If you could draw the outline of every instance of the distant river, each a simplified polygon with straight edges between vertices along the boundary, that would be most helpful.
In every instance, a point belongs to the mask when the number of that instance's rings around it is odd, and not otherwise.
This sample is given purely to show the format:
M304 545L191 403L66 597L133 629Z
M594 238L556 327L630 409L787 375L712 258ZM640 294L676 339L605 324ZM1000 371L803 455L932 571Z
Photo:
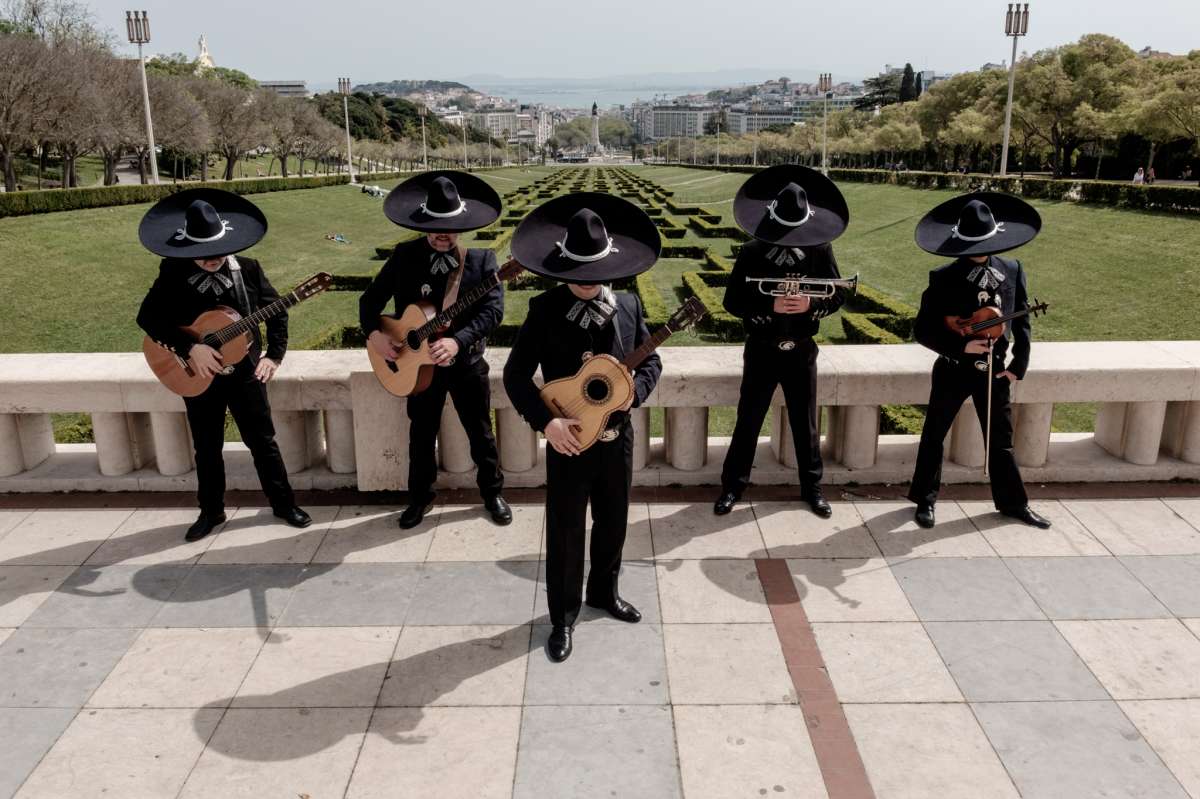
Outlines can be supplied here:
M480 82L476 80L471 82L472 88L504 98L515 98L524 103L536 103L564 108L589 108L594 101L603 109L617 105L630 105L636 100L653 101L657 95L664 95L668 100L680 95L706 92L716 87L704 86L648 84L642 85L635 83L626 85L600 84L593 86L569 82L561 84L539 81L511 81L500 83Z

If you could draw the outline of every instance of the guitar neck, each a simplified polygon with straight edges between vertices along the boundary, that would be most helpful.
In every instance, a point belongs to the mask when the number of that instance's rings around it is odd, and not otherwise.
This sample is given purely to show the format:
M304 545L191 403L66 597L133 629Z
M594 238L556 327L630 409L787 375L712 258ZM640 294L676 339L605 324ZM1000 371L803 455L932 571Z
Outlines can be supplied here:
M666 324L655 332L640 346L621 361L623 365L632 372L644 361L675 332L670 325Z
M513 262L509 261L499 270L465 293L453 304L439 313L431 319L417 331L418 337L423 340L436 332L449 325L451 321L468 309L502 283L501 272Z
M292 291L266 306L220 329L214 334L221 343L225 343L253 329L260 323L268 320L276 316L299 303L301 299Z

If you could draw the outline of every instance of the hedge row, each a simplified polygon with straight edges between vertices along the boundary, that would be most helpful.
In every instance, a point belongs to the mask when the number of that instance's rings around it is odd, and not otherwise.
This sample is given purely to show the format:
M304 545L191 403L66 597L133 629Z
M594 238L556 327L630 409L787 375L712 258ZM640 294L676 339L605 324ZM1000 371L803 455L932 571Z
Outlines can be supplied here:
M725 258L709 250L704 254L704 260L707 268L719 272L728 273L732 272L733 265Z
M668 306L661 293L650 276L649 271L636 276L636 292L641 300L647 324L653 327L658 327L666 323L670 318L672 311Z
M655 224L659 229L660 236L670 239L678 239L683 238L686 234L686 229L668 216L661 216L652 218Z
M886 434L920 435L923 426L925 414L923 406L899 405L885 405L880 408L880 433Z
M674 258L703 259L708 251L706 247L694 245L663 245L661 249L660 257L665 258Z
M726 341L741 341L744 337L745 329L742 320L725 310L723 306L723 299L713 287L724 285L728 276L722 273L702 272L685 272L682 277L685 289L702 302L708 310L708 314L699 324L700 329L716 334Z
M840 317L844 333L848 342L856 344L899 344L904 343L904 339L877 324L869 315L850 312L843 312Z
M1156 184L1138 185L1122 181L1102 181L1082 179L1058 179L1032 176L1003 178L988 175L914 171L896 171L877 169L838 169L829 170L830 177L836 181L897 185L925 189L946 189L960 191L1000 191L1029 198L1098 204L1127 209L1168 211L1200 216L1200 187ZM743 165L706 166L702 165L693 168L736 173L751 173L763 168Z
M860 281L855 294L849 299L848 304L856 310L867 313L888 314L910 317L915 317L916 309L864 284Z
M151 185L136 184L52 190L0 193L0 217L16 216L153 202L183 190L198 188L220 189L243 195L300 189L318 188L349 183L346 175L333 175L298 178L269 178L226 181L191 182Z
M744 242L751 239L743 230L735 225L721 225L710 222L703 217L698 215L689 217L689 223L702 238L726 238Z

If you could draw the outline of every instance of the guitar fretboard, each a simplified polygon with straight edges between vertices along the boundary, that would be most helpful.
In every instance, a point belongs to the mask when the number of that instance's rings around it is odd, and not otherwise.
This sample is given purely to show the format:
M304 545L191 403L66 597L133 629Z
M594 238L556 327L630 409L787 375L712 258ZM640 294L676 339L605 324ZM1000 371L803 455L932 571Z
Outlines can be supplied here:
M661 327L633 352L628 355L622 362L625 367L631 371L635 370L645 359L668 339L675 332L669 323Z
M300 302L300 298L292 291L268 305L210 334L224 344L254 329L260 323L270 319Z

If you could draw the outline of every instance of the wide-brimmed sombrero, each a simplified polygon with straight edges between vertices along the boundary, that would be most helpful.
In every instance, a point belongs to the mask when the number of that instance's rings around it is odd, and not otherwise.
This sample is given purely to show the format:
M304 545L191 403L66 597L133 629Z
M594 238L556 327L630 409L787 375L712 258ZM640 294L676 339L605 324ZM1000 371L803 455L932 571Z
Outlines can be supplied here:
M578 192L551 199L534 210L521 222L514 234L511 247L513 257L528 271L566 283L583 284L607 283L637 275L650 269L657 260L661 249L660 237L652 220L642 209L627 200L604 193Z
M1030 204L1016 196L995 192L977 192L959 196L940 204L923 217L915 229L915 239L918 246L933 254L952 257L990 255L1014 249L1029 242L1039 234L1042 222L1039 214Z
M139 226L139 239L144 247L159 256L192 259L214 258L239 252L253 246L265 236L268 222L258 207L243 197L220 189L196 188L174 193L156 203L144 216Z
M502 207L501 199L495 190L480 178L465 172L449 170L441 170L421 173L399 184L387 196L384 203L384 214L395 224L421 232L465 232L488 226L499 217Z
M848 225L849 213L844 197L833 182L818 171L799 165L778 165L763 170L751 176L738 191L733 204L734 218L738 225L754 238L773 244L791 247L813 246L830 242L842 234Z

